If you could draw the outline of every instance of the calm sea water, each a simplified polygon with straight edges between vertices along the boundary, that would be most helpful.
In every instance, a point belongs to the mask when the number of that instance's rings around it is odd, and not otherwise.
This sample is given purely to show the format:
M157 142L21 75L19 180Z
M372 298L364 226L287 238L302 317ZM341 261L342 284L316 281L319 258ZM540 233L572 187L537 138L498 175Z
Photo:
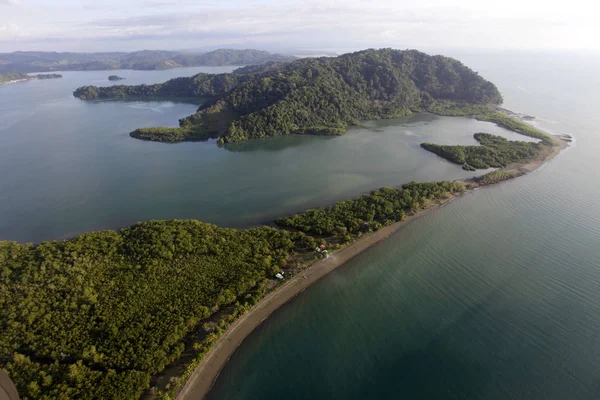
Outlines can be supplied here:
M83 102L70 95L75 88L86 84L108 85L107 71L94 72L65 72L63 79L36 81L0 86L0 235L0 239L28 242L67 238L83 232L105 229L113 229L150 219L194 218L231 227L246 227L270 222L277 217L346 199L383 185L394 186L413 180L432 180L453 179L473 175L419 148L422 141L474 144L473 132L487 131L515 139L524 138L490 124L466 118L441 118L430 115L419 115L395 121L368 122L341 137L288 136L218 147L214 142L169 144L146 142L130 138L128 133L139 126L176 126L178 119L193 113L198 105L169 102ZM199 72L224 72L233 68L193 68L163 71L115 71L129 84L161 82L175 76L189 76Z
M573 54L497 54L455 55L499 85L509 108L535 115L540 128L576 136L576 144L539 171L517 180L473 192L414 222L316 284L270 318L241 345L219 377L210 399L600 399L600 184L596 175L600 146L598 104L600 58ZM470 143L476 131L502 132L494 126L463 118L441 118L425 115L394 121L367 123L340 138L284 137L220 148L211 143L155 144L130 139L127 132L142 125L174 125L177 119L194 111L195 105L169 103L83 103L69 95L79 85L105 83L107 72L66 73L62 81L41 81L0 87L0 239L34 241L67 237L82 231L116 227L151 218L197 218L231 226L252 225L294 211L335 201L384 185L396 185L411 180L454 179L466 172L418 148L419 142ZM200 70L153 72L119 71L129 83L154 82Z
M539 127L558 133L572 133L577 139L575 145L534 174L490 188L481 189L415 221L384 242L368 250L309 289L269 319L242 344L220 376L209 398L216 399L596 399L600 398L600 182L597 174L600 149L598 102L600 57L569 54L477 54L459 57L501 87L508 108L536 115Z

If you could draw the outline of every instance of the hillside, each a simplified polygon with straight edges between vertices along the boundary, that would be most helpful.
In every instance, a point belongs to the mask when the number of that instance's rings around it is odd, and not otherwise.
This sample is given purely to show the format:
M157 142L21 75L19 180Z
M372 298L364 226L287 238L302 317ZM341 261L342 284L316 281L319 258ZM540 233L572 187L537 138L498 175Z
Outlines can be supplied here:
M121 69L148 70L160 70L181 67L204 66L249 65L275 61L292 61L294 57L286 56L253 49L240 50L230 49L221 49L201 54L195 54L167 51L153 51L147 50L128 53L117 52L97 53L67 53L45 52L26 52L0 53L0 72L15 71L25 72L62 71L112 70Z
M155 85L98 87L88 86L77 89L73 95L84 100L109 99L124 99L130 97L209 97L208 101L192 116L180 120L181 131L176 134L171 130L167 134L179 141L218 138L220 144L262 137L294 133L333 135L343 134L348 127L363 120L400 117L416 111L440 108L440 104L478 105L499 104L503 99L495 86L455 59L442 56L431 56L415 50L370 49L333 58L307 58L288 63L270 63L263 66L239 69L236 73L214 75L200 74L190 78L179 78ZM161 136L161 129L154 128L151 134L137 135L149 140L170 141Z

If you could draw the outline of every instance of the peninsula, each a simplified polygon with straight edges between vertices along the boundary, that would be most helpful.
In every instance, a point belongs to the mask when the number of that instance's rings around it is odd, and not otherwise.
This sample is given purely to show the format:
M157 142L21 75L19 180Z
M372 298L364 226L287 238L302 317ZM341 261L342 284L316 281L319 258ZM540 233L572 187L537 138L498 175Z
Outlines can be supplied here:
M430 143L422 143L423 148L461 165L466 170L504 167L511 163L533 158L553 145L552 139L544 133L498 110L497 105L503 100L496 86L456 60L441 56L432 56L413 50L404 51L385 49L363 51L332 58L303 59L288 63L272 63L241 68L230 74L200 74L190 78L177 78L161 84L153 85L99 87L89 86L78 88L73 94L84 100L107 99L126 99L130 97L173 97L208 98L195 114L181 120L178 128L157 127L139 128L130 133L131 137L144 140L170 142L216 139L222 144L269 136L292 134L339 135L362 120L392 118L407 115L413 112L425 111L448 116L470 115L480 120L491 122L520 134L540 139L539 143L509 141L501 137L484 133L474 135L482 146L442 146Z
M0 84L7 84L35 80L53 79L62 78L62 75L58 74L47 74L29 75L24 73L16 72L8 72L6 73L0 73Z
M143 393L150 398L202 398L210 389L219 372L241 341L271 313L326 274L428 210L432 210L468 190L513 178L534 170L567 146L567 142L553 136L552 152L469 181L404 184L400 189L382 188L365 195L327 207L282 218L276 221L280 229L265 226L242 231L222 228L195 220L150 221L115 231L88 233L63 242L46 242L35 246L0 241L0 319L11 328L0 331L0 366L9 372L23 397L111 398L138 399ZM322 246L329 252L315 251ZM276 275L284 278L281 284Z
M263 226L244 230L229 229L194 220L148 221L115 231L92 232L64 241L49 241L37 245L0 242L0 320L7 329L0 329L0 365L14 380L22 397L71 398L176 398L203 398L224 364L242 340L272 312L321 277L418 216L472 189L513 178L534 170L557 154L568 142L541 132L494 109L502 100L497 88L457 61L441 56L432 57L416 51L385 50L360 52L331 59L301 60L286 64L246 69L233 74L206 75L176 79L160 85L78 88L79 98L98 99L190 94L210 100L175 131L155 134L163 138L216 136L223 143L288 133L339 134L360 119L386 118L424 110L446 115L473 115L540 140L536 148L507 144L492 135L478 135L485 152L461 147L424 146L454 162L475 168L497 162L505 167L471 181L408 183L396 188L380 188L362 196L322 208L280 218L274 227ZM151 141L155 133L142 131Z
M136 138L165 142L173 141L217 139L222 144L278 135L293 134L342 135L351 126L356 125L362 120L393 118L407 115L412 112L427 111L448 115L484 114L503 100L496 86L456 60L442 56L433 56L414 50L373 49L333 57L302 59L287 63L273 63L243 68L228 74L201 74L188 78L176 78L161 84L150 85L101 87L89 86L78 88L73 95L83 100L100 100L163 97L183 97L205 99L204 103L195 114L180 120L180 128L139 128L131 134Z

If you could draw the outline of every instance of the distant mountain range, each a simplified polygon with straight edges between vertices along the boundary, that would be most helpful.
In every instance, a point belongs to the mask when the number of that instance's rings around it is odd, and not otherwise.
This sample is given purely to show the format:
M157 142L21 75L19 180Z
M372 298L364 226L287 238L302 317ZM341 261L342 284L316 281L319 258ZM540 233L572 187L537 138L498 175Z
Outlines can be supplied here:
M0 73L12 71L25 72L64 71L111 70L122 69L147 70L161 70L181 67L204 66L253 65L276 61L281 62L293 61L296 57L277 54L273 54L265 51L250 49L241 50L231 49L219 49L204 53L189 53L166 51L152 51L148 50L129 53L119 52L93 53L24 52L0 53Z

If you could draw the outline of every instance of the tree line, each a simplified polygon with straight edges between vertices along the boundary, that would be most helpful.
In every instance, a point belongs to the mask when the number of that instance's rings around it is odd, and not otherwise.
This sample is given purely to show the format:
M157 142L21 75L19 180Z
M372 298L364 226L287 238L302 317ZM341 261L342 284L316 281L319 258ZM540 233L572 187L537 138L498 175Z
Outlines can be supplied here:
M275 220L278 225L285 228L291 228L312 235L328 237L335 237L337 241L348 243L363 234L377 230L392 223L404 220L408 216L429 205L434 201L446 199L457 193L464 191L466 186L455 182L442 181L438 182L425 183L413 182L403 185L401 189L387 188L382 188L352 200L343 201L329 207L308 211Z
M317 242L303 233L264 227L240 231L191 220L141 222L118 232L110 231L85 234L67 241L42 243L36 246L0 241L0 367L7 371L17 386L22 398L72 399L136 399L149 385L151 376L163 370L166 365L178 358L183 348L182 338L202 320L256 287L268 277L272 277L294 252L312 251Z

